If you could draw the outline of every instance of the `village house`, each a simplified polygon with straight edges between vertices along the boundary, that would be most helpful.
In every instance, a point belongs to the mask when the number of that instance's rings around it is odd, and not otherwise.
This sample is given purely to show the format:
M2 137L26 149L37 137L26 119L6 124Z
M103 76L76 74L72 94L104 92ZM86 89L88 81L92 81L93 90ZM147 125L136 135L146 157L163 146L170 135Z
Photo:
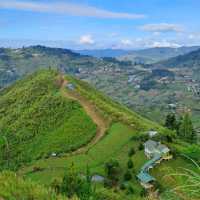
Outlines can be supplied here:
M159 142L154 141L152 140L148 140L148 141L144 143L144 147L145 155L149 158L153 157L155 154L159 154L163 157L164 157L168 156L170 151L168 147L167 146L162 144Z
M156 164L158 164L163 160L167 159L171 159L172 157L173 156L169 155L170 149L165 145L160 143L153 140L149 140L144 143L144 152L147 157L151 159L145 163L141 168L140 172L137 176L141 184L144 188L148 189L152 187L155 180L156 179L149 174L149 170L153 168ZM150 130L149 135L155 135L158 133L155 131L151 131Z

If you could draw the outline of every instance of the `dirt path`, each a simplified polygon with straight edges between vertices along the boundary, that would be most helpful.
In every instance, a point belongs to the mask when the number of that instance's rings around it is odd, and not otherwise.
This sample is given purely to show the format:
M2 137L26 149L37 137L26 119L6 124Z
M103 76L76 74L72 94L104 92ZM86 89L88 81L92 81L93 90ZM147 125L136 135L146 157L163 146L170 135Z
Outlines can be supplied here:
M62 95L66 97L67 98L75 100L79 102L82 106L86 112L97 126L97 132L94 138L86 145L78 149L71 153L69 154L72 155L78 154L82 153L85 153L94 145L103 137L108 127L108 122L106 122L103 118L96 110L93 104L88 101L88 100L77 93L75 92L77 91L66 91L66 86L68 83L68 81L64 79L61 89Z

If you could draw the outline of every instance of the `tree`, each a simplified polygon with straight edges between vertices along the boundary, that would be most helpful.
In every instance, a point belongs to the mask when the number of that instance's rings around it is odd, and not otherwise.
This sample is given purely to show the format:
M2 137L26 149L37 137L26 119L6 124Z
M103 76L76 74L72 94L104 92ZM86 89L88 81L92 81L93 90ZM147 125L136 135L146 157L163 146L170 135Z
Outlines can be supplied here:
M56 179L53 180L51 184L51 187L55 192L57 194L60 192L61 184L62 183L61 180L56 178Z
M81 181L79 177L78 176L77 172L75 171L74 164L72 164L67 170L67 171L64 177L63 176L63 180L61 184L61 192L70 198L74 196L77 192L78 194L78 190L81 184Z
M189 113L185 114L179 128L179 135L186 140L186 141L191 142L191 143L196 141L197 135L193 127L193 125L189 114L187 114Z
M177 130L177 122L175 114L171 113L167 115L166 118L165 123L165 127L166 127L172 130Z
M82 180L79 189L78 187L77 195L80 199L81 200L87 200L94 195L95 195L95 190L92 186L92 177L88 166L87 165L86 175L86 179Z
M107 179L107 181L111 183L112 186L117 184L119 180L118 175L119 177L120 171L120 166L118 162L119 161L113 160L111 160L105 164L105 171Z

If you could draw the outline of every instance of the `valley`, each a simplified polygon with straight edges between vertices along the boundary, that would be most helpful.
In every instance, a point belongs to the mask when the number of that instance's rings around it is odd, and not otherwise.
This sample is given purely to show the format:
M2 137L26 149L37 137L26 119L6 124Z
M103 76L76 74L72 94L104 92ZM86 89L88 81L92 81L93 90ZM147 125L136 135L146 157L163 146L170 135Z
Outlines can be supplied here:
M0 0L0 141L0 200L200 200L200 35L199 16L200 0L136 0L110 1L100 0Z
M74 167L78 176L84 176L89 166L91 175L103 177L105 181L93 184L100 191L107 189L111 196L111 191L116 190L116 197L120 200L124 198L128 200L134 198L140 200L152 195L154 199L161 197L166 200L169 190L185 182L185 178L171 177L170 174L186 173L182 166L197 173L199 173L192 161L188 160L183 154L199 162L198 154L200 149L198 144L189 145L189 141L181 139L177 133L165 128L153 121L157 121L163 124L165 113L175 112L181 115L186 111L193 112L193 121L197 129L199 123L198 114L198 94L195 90L199 82L193 75L192 71L178 68L164 69L151 68L147 65L136 65L111 59L100 59L96 65L97 60L89 67L77 65L75 71L70 71L71 75L67 75L68 65L64 67L48 67L35 72L33 68L29 68L31 75L21 74L22 79L11 85L1 90L0 109L1 154L0 161L2 170L10 169L15 171L19 177L23 177L48 188L56 182L61 183L68 170ZM173 160L164 161L153 168L150 173L156 180L153 184L153 189L146 192L135 175L140 172L141 168L148 160L144 152L144 144L146 140L150 139L147 133L151 130L155 130L159 133L154 139L169 147ZM110 179L104 167L113 163L117 163L119 170L116 175L117 179ZM93 88L89 83L96 86L101 91L106 92L107 96ZM80 55L72 55L73 59L83 59ZM61 50L50 49L51 52L59 51L59 56ZM131 110L123 105L128 105ZM169 184L169 179L174 181ZM62 55L66 58L66 52ZM156 190L159 189L159 195ZM68 62L72 61L71 57ZM104 184L112 184L107 186Z

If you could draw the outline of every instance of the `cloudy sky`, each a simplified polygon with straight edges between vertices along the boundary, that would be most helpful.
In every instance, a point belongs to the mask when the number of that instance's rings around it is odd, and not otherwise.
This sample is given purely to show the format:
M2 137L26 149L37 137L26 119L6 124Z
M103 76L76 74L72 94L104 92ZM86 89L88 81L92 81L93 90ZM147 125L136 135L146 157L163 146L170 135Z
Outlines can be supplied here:
M196 45L200 45L200 14L199 10L200 6L200 0L107 0L15 0L0 0L0 46L16 47L39 44L68 48L79 49L116 48L132 49L163 46L177 47L185 45L189 46Z

